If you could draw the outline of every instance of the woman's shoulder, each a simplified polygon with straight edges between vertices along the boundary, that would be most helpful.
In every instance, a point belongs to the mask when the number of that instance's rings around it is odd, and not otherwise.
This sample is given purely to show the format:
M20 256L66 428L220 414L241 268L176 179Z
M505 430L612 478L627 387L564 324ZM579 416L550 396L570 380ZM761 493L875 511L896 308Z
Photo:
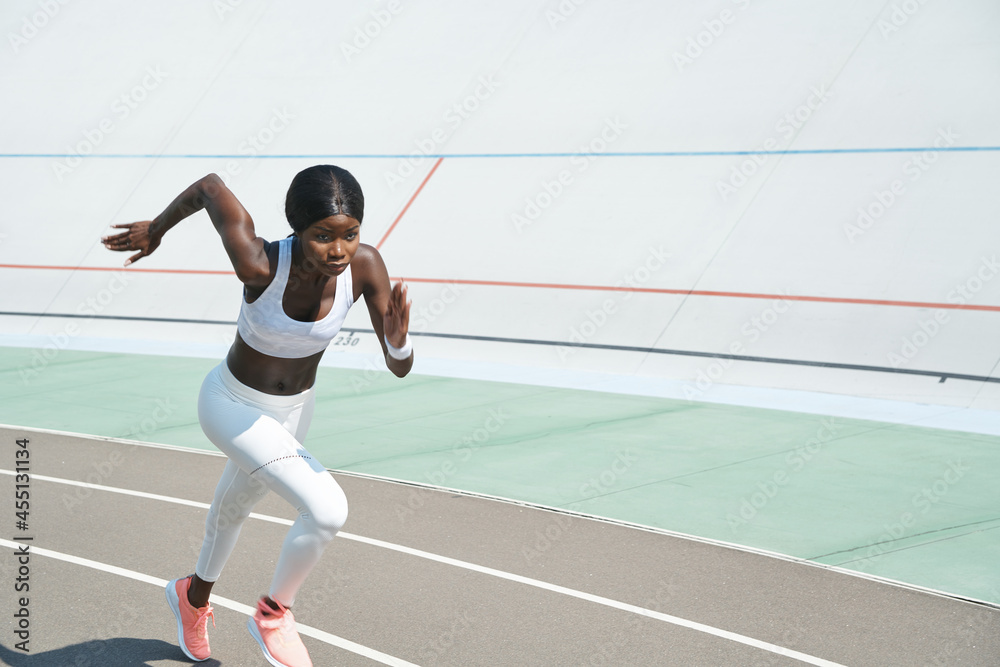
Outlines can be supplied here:
M362 293L379 284L387 277L387 271L380 254L376 248L367 244L361 243L351 261L351 273L356 292Z
M351 261L352 271L353 275L356 277L360 274L369 274L373 269L384 268L384 263L378 250L374 247L368 244L360 243L356 252Z
M257 280L250 282L244 282L245 287L247 288L248 294L255 298L267 288L273 281L277 273L280 257L280 249L287 239L275 242L271 242L261 238L263 242L263 250L268 260L268 272L266 276L261 272Z

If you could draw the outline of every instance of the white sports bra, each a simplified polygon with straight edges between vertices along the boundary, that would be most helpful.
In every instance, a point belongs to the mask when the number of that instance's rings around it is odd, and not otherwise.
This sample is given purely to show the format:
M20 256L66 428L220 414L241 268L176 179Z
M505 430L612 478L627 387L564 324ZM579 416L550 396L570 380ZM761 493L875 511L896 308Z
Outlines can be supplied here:
M266 355L282 358L304 358L325 350L329 344L339 332L349 309L353 303L353 289L350 264L337 278L335 298L330 313L317 322L303 322L290 318L283 309L282 301L291 266L291 253L293 238L289 237L279 242L279 257L275 277L260 296L253 303L247 303L244 295L238 320L238 331L243 340L252 348Z

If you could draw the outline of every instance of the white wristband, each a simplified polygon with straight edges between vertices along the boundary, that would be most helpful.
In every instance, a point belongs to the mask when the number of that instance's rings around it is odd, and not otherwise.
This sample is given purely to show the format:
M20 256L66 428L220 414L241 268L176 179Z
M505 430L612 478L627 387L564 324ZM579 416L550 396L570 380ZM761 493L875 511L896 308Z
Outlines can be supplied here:
M406 360L412 355L412 347L411 340L408 333L407 333L404 345L400 348L394 347L388 340L387 336L384 338L388 353L393 358L399 360Z

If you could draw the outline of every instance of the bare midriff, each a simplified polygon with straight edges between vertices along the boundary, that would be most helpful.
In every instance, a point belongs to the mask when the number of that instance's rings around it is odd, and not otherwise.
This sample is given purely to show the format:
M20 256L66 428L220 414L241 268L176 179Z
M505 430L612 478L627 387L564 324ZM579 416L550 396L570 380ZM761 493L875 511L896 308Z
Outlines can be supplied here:
M264 354L252 348L238 334L227 356L227 364L234 377L246 386L268 394L279 395L291 395L300 393L312 387L315 381L318 366L325 350L305 358L279 358Z

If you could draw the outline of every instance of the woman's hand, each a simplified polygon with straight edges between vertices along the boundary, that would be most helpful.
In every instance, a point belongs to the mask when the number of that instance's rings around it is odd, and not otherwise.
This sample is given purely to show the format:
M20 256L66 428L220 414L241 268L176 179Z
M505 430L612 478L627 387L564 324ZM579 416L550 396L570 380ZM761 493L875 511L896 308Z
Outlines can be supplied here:
M351 262L353 283L363 297L368 309L373 329L379 340L388 370L398 377L405 377L411 369L414 360L412 346L407 345L411 302L407 301L407 288L401 281L395 285L391 283L386 267L377 249L361 242ZM410 346L410 352L406 359L393 358L390 347L395 348L399 355Z
M383 319L384 334L388 343L397 348L401 348L405 345L406 337L408 332L409 314L411 302L406 300L407 288L400 281L393 286Z
M145 256L152 254L159 245L163 234L158 232L153 220L132 223L113 225L114 228L127 230L117 234L106 236L101 239L107 249L115 251L140 251L125 261L125 267Z

